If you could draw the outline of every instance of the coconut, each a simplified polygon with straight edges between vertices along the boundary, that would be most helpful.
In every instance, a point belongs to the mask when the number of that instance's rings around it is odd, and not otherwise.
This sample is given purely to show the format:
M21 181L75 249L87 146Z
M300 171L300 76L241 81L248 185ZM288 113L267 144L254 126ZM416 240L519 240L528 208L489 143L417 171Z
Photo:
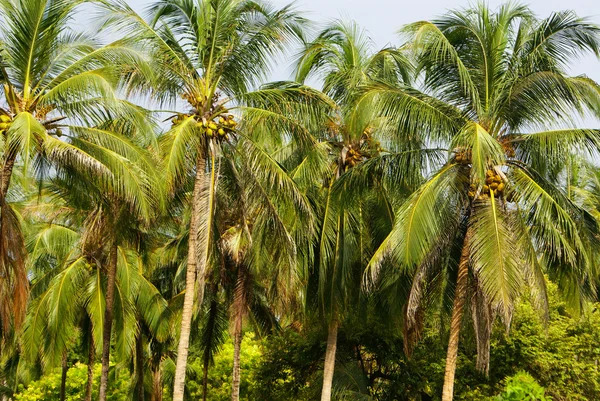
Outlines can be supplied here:
M206 134L210 137L212 136L214 131L212 130L214 129L208 128L206 130Z

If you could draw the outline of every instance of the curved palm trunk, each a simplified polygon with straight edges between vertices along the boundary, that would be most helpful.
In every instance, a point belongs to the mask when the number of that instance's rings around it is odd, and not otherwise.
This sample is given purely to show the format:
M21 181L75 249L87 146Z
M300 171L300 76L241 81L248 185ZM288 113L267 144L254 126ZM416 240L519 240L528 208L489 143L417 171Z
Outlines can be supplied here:
M114 301L114 295L116 278L117 260L117 244L113 239L109 257L107 286L106 303L104 318L102 356L102 362L101 379L99 393L99 401L106 401L108 381L109 367L110 349L112 326Z
M93 327L90 321L89 332L90 337L88 347L89 345L88 354L87 381L85 395L85 401L92 401L93 376L93 371L95 359L95 346L93 336Z
M198 294L198 303L202 302L204 292L206 263L208 252L209 232L212 225L212 214L214 190L216 182L214 164L214 156L211 156L212 166L210 181L207 182L206 163L204 157L199 156L196 168L196 174L193 195L190 226L190 232L188 244L188 255L186 277L186 289L183 302L181 326L174 380L173 401L183 401L185 385L186 370L193 309L196 287ZM204 234L206 243L201 244L197 243L200 230L200 222L204 217L205 230Z
M325 359L324 365L323 384L321 397L321 401L331 401L333 378L335 366L336 351L337 345L338 324L335 320L329 323L328 335Z
M65 350L63 353L61 367L61 378L60 387L59 400L61 401L65 401L66 385L67 373L68 369L67 360L67 354Z
M470 252L470 245L471 229L468 228L464 239L458 268L458 272L451 320L449 344L448 345L446 363L442 397L442 401L452 401L458 349L461 324L464 311L468 281L468 272Z

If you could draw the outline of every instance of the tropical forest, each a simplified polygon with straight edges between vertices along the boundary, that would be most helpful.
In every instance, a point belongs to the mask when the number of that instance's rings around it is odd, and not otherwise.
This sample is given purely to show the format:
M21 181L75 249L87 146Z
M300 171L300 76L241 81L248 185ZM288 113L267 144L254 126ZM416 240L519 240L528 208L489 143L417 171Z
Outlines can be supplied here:
M385 47L376 46L366 27L347 17L318 23L297 4L282 5L261 0L151 0L141 12L125 0L0 0L0 401L526 401L600 401L600 84L590 77L600 70L600 19L565 8L541 16L527 4L511 1L495 5L475 1L439 11L434 18L400 25ZM583 58L594 60L590 72L573 72ZM286 80L272 78L285 65L291 72Z

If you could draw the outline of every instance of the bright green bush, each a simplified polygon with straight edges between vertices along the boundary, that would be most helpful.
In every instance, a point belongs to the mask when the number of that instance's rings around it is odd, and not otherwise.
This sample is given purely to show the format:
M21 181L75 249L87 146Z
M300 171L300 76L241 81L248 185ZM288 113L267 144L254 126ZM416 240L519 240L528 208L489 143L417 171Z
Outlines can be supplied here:
M26 389L23 385L19 385L18 391L14 397L14 401L59 401L61 370L57 369L36 381L31 382ZM87 365L76 363L74 366L70 367L67 373L66 388L66 401L80 401L84 399L87 380ZM129 373L124 368L117 371L113 370L112 372L117 374L116 378L111 377L107 399L109 401L124 401L128 400L129 379ZM94 381L92 398L97 400L101 369L101 364L94 365Z
M552 401L552 398L545 395L545 391L532 376L525 372L520 372L506 379L506 387L504 393L503 393L495 398L496 401Z

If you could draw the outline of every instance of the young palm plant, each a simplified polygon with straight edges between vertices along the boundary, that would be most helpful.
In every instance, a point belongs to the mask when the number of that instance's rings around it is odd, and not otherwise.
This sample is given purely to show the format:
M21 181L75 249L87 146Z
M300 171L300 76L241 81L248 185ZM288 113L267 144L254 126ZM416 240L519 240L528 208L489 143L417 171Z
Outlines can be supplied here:
M215 222L215 210L219 169L225 151L244 136L239 128L237 120L243 112L246 126L253 127L251 121L292 126L285 107L298 98L307 97L308 89L296 87L249 92L266 73L270 58L300 33L303 21L290 6L279 10L260 2L241 0L174 0L157 2L150 10L151 22L146 22L123 3L114 3L107 6L110 12L106 22L131 34L132 38L149 49L155 63L156 79L148 81L136 73L131 73L130 82L135 90L152 89L156 101L173 103L180 96L186 103L187 111L175 113L172 126L164 136L162 144L165 152L166 179L173 191L189 175L194 176L194 187L188 199L191 213L185 293L174 383L173 401L181 401L184 393L185 375L194 302L194 298L201 304L215 236L211 233ZM252 140L246 137L245 145L254 158L249 166L268 179L266 188L261 188L268 193L276 189L283 195L293 199L300 210L308 210L306 200L295 192L294 185L284 171ZM278 109L269 111L262 108L265 103L277 105ZM302 130L289 128L287 132L298 137ZM271 133L281 134L282 129L273 129ZM239 111L235 117L233 110Z
M110 114L121 113L133 117L138 113L129 104L119 101L114 93L118 82L121 62L138 65L140 71L144 70L136 51L118 42L101 48L96 40L86 35L72 32L68 26L76 9L84 1L52 0L29 0L21 1L1 0L0 5L0 82L3 88L0 98L0 137L1 157L0 192L0 272L7 279L0 280L0 316L3 328L20 325L24 317L28 289L23 238L19 224L7 197L16 163L26 172L34 156L43 161L35 165L41 168L53 165L54 169L66 166L91 173L108 181L127 173L126 162L112 151L119 141L112 133L101 130L93 132L86 128L101 123ZM96 160L79 146L88 142L91 135L97 137L95 151L103 160ZM115 191L127 197L131 186L115 185Z
M373 86L366 98L377 97L383 109L393 113L398 123L436 143L451 147L446 163L430 171L430 178L397 210L394 228L371 261L372 273L377 274L377 267L386 255L392 255L402 270L414 274L413 291L409 300L409 321L414 321L423 292L423 280L431 270L445 264L455 277L449 341L442 401L452 400L460 330L467 295L471 289L480 370L487 371L491 322L498 311L508 326L515 299L527 285L535 292L543 308L545 301L545 272L556 279L575 306L593 292L591 269L597 223L587 211L573 202L561 188L556 175L570 158L599 151L600 131L591 129L563 128L575 120L572 116L590 111L598 115L600 103L599 86L586 76L571 77L566 73L569 62L584 52L600 53L600 29L569 11L554 13L546 19L537 19L527 7L510 3L493 10L482 4L470 9L453 11L433 22L417 22L405 28L422 74L425 92L409 92L383 84ZM420 114L420 123L416 125L409 118Z

